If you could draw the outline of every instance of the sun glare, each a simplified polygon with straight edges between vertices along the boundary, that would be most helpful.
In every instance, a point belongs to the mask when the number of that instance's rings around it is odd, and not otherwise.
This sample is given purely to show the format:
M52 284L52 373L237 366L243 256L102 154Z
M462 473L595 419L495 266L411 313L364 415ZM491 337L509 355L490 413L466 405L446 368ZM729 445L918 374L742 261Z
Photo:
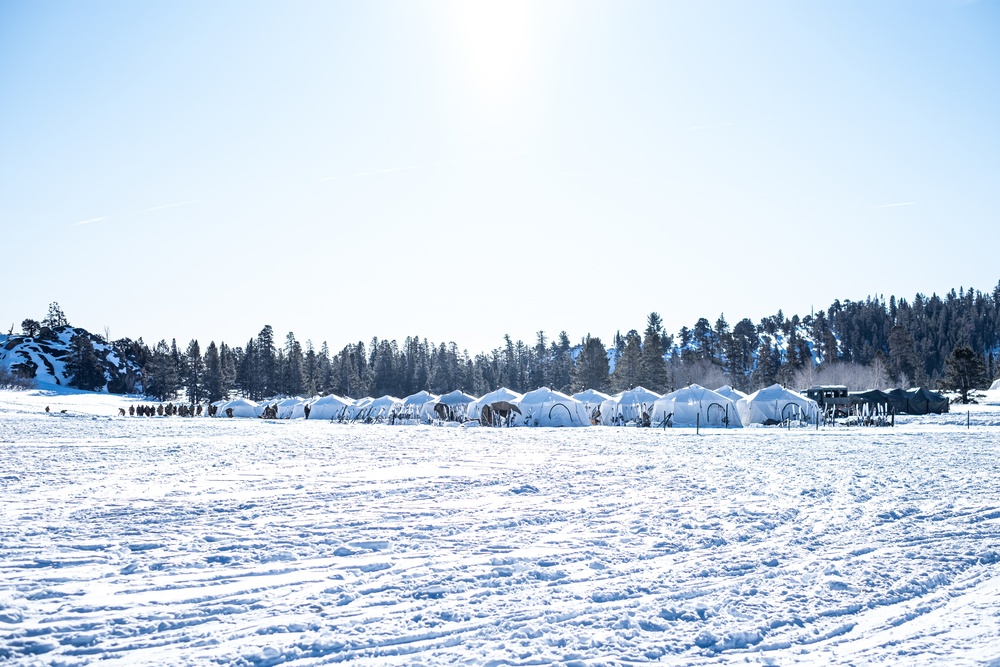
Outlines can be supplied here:
M489 112L504 114L526 101L532 83L537 23L537 10L531 2L459 2L447 5L459 52L460 67L469 90Z

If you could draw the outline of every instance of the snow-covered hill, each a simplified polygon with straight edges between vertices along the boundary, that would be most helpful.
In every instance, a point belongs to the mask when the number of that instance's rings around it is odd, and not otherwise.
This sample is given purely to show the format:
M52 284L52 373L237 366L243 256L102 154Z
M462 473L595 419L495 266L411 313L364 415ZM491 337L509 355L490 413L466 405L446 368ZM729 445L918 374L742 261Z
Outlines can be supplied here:
M125 350L121 346L109 344L84 329L68 326L62 326L44 330L37 336L0 335L0 367L26 378L32 379L39 388L50 386L70 386L73 378L66 365L70 357L70 342L77 334L86 336L91 342L105 375L106 381L101 391L116 393L133 393L141 388L141 374L139 364L133 359L126 358Z

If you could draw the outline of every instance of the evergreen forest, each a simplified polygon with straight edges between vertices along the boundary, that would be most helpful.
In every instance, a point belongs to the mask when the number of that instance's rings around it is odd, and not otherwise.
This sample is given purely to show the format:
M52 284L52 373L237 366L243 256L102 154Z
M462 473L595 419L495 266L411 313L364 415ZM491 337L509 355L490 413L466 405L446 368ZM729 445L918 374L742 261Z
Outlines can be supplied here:
M731 324L722 314L713 320L705 318L668 334L657 311L647 315L644 328L617 332L608 342L588 334L574 342L564 330L551 337L541 330L530 343L504 336L498 348L473 355L454 342L432 342L415 334L400 341L375 338L348 344L333 352L326 342L299 341L291 331L280 339L269 324L241 345L192 340L183 346L162 340L150 346L141 339L103 340L139 370L137 379L148 395L165 401L181 392L189 401L214 401L237 394L255 400L282 395L407 396L422 390L437 394L459 389L478 396L503 386L522 393L544 385L567 393L589 388L612 393L640 385L662 394L695 382L711 389L727 384L746 392L775 383L801 388L814 384L846 384L852 389L923 386L929 388L966 390L987 385L997 372L997 355L1000 346L1000 283L989 293L959 288L941 296L916 294L912 299L878 296L859 301L835 301L827 309L803 316L778 313L754 322L747 318ZM77 376L73 384L87 389L100 385L87 352L88 341L74 337L71 364ZM46 319L22 321L22 336L42 336L47 329L69 324L57 303L52 303ZM955 379L956 351L969 372Z

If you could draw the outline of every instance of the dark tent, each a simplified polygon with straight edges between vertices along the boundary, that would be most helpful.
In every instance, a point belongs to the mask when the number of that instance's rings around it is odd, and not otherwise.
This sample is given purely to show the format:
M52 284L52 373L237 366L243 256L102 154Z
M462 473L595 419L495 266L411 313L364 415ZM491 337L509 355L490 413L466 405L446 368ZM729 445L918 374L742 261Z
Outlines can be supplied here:
M907 413L914 415L937 414L946 413L949 411L949 403L948 399L939 393L930 391L923 388L917 388L906 392L907 396Z
M901 413L908 413L908 402L907 404L908 395L906 391L898 388L885 392L888 399L890 410L898 414Z
M871 390L862 392L851 392L849 396L850 400L850 405L868 405L870 411L877 408L889 412L892 408L892 402L888 394L879 390Z

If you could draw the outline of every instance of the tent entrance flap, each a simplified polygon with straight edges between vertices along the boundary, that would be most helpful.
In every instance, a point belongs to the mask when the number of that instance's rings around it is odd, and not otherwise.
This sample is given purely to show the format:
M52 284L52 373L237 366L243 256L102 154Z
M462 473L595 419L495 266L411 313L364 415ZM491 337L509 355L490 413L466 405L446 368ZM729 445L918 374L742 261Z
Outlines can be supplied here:
M725 426L728 422L728 412L725 406L713 402L707 408L706 413L705 426Z

